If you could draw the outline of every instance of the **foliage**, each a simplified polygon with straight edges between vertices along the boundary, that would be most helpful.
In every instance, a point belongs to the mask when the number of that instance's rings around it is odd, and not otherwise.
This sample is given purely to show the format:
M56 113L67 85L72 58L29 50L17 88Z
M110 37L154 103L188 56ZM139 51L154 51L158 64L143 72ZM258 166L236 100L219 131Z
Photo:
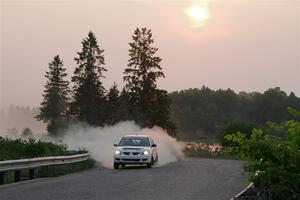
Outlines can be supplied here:
M15 159L30 158L37 157L50 156L54 156L65 155L67 147L64 145L60 144L56 144L49 142L45 142L38 140L32 139L32 138L28 140L4 138L0 137L0 160L10 160Z
M47 80L46 81L45 88L43 96L43 100L40 109L40 113L36 116L38 120L42 120L47 123L47 129L50 134L58 134L60 128L62 128L66 119L67 110L68 106L69 84L65 79L67 75L66 72L66 68L63 67L63 62L60 60L59 55L57 55L49 65L49 71L47 71L45 76Z
M250 93L244 92L236 93L229 89L225 90L221 89L217 90L213 90L204 86L201 88L189 89L170 93L169 95L172 101L171 106L171 117L178 127L178 131L177 135L180 139L189 140L192 138L201 138L214 139L222 131L222 127L229 121L238 121L256 124L259 126L263 126L268 121L279 123L283 121L291 119L291 117L285 107L292 107L300 111L300 98L295 96L292 92L288 95L277 87L269 89L263 93L254 92Z
M120 108L120 96L118 88L116 83L114 83L112 87L110 89L106 97L107 99L106 110L107 108L106 119L105 121L107 125L113 125L121 119Z
M105 117L105 111L104 107L105 101L105 89L102 84L101 79L104 78L103 72L107 71L104 65L104 58L103 54L104 50L100 49L98 45L97 40L95 36L92 32L89 32L87 37L82 42L82 51L77 53L79 56L74 58L78 66L76 67L72 81L74 83L73 90L73 101L71 104L71 113L75 118L77 120L84 121L92 125L104 125Z
M218 138L222 146L233 146L237 143L233 143L224 138L226 137L225 136L229 134L234 133L240 132L244 133L246 138L250 138L252 131L254 128L258 128L258 126L253 123L250 123L238 121L227 121L223 126L218 135Z
M228 135L226 137L229 141L237 143L237 146L233 147L232 150L238 153L240 157L249 160L245 167L247 171L255 173L256 171L258 175L252 175L251 180L259 187L270 187L273 193L273 197L275 200L286 199L300 199L300 126L300 122L295 120L290 120L279 124L273 123L269 123L269 133L261 129L253 129L250 139L246 135L240 132ZM290 108L290 112L299 116L299 112ZM279 134L275 133L279 131Z
M161 67L160 63L162 59L155 54L159 49L152 46L154 41L152 37L152 33L150 29L144 28L137 28L134 32L130 45L128 65L124 72L124 77L125 85L124 92L126 92L124 100L128 102L129 108L128 110L130 118L133 118L137 123L143 127L152 127L156 125L173 132L175 129L173 124L170 120L170 104L171 102L165 90L161 90L157 88L156 81L160 78L164 78L164 74Z

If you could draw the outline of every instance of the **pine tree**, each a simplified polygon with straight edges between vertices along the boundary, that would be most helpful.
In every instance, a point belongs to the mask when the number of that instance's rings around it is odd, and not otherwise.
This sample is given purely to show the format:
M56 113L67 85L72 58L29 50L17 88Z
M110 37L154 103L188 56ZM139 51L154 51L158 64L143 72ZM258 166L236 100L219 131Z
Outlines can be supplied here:
M108 71L104 67L104 58L103 54L104 50L100 49L97 43L97 40L95 36L92 32L89 32L87 37L82 42L82 51L77 53L79 56L74 58L78 66L76 67L72 81L74 83L73 92L73 101L71 105L71 113L77 120L84 121L92 125L104 125L105 115L104 105L105 103L105 89L102 84L101 79L104 78L103 72Z
M112 87L110 89L107 95L107 107L106 105L107 111L106 120L106 124L111 125L115 124L116 122L120 121L120 109L119 111L120 105L119 91L115 82Z
M131 112L129 111L133 109L130 109L129 96L128 92L123 88L120 94L119 99L120 104L119 107L120 121L130 121L134 120L134 118Z
M133 41L130 44L129 57L128 65L124 72L125 90L128 96L128 101L130 105L130 113L138 124L144 127L151 127L155 125L161 126L163 128L168 129L173 132L174 132L173 125L170 120L170 101L166 91L158 89L156 82L160 77L164 78L164 74L160 65L162 59L155 55L159 48L152 47L153 41L151 29L143 28L136 28L132 37ZM173 131L168 127L172 127Z
M43 100L40 107L40 113L36 116L38 120L43 120L47 125L47 132L54 135L59 133L59 129L63 127L66 121L66 116L68 108L68 102L69 98L68 96L70 91L69 88L69 82L65 78L67 77L66 68L64 68L63 63L57 54L49 65L49 71L47 71L45 76L47 80L45 86L45 88L43 96Z

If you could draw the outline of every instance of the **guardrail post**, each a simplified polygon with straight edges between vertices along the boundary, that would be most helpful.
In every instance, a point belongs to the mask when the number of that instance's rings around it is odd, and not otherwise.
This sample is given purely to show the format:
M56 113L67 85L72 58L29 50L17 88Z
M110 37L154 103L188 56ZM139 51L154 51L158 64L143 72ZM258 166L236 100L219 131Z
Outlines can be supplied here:
M60 164L71 163L81 162L85 160L89 159L89 153L81 153L83 154L79 154L67 156L55 156L43 157L26 159L10 160L0 161L0 185L5 183L4 182L4 177L7 171L15 172L14 173L14 181L16 182L21 181L21 174L22 170L29 170L29 179L34 179L35 177L35 170L37 167L44 166L46 167L60 165ZM47 165L44 165L46 161ZM27 165L24 167L25 163Z
M19 182L21 179L21 170L16 170L15 173L15 182Z
M5 172L0 172L0 185L4 184L4 180Z
M29 169L29 179L34 179L35 175L35 171L33 167L32 169Z

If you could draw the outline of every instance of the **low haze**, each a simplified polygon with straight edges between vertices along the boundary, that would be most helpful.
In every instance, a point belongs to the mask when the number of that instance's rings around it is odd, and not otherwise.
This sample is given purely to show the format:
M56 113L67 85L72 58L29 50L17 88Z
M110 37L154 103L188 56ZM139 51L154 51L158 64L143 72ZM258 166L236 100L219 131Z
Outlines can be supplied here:
M121 89L123 85L122 78L124 69L127 64L129 44L133 32L136 27L147 27L151 29L155 40L154 45L160 49L157 54L163 58L162 65L166 78L159 81L159 87L171 91L197 87L205 85L214 89L221 88L230 88L236 91L257 91L261 92L269 88L278 86L286 92L294 91L296 95L300 96L299 1L227 1L169 2L161 1L141 2L83 2L59 2L1 1L1 66L0 107L7 108L10 104L32 106L37 106L41 103L43 89L45 81L44 75L49 63L55 55L59 54L68 70L69 80L75 68L74 56L81 50L81 40L87 36L88 31L92 30L97 37L100 48L105 50L104 54L107 69L106 78L103 82L107 89L116 81ZM193 10L188 8L196 3L206 6L201 9L201 15L194 15Z

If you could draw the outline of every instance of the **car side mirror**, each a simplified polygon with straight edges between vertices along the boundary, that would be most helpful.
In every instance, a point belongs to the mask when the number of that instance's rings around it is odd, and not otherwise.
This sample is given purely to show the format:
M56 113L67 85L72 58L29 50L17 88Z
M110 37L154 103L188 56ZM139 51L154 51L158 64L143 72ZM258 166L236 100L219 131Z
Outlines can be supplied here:
M157 145L156 144L152 144L152 147L157 147Z
M117 144L113 144L114 148L115 147L119 146Z

